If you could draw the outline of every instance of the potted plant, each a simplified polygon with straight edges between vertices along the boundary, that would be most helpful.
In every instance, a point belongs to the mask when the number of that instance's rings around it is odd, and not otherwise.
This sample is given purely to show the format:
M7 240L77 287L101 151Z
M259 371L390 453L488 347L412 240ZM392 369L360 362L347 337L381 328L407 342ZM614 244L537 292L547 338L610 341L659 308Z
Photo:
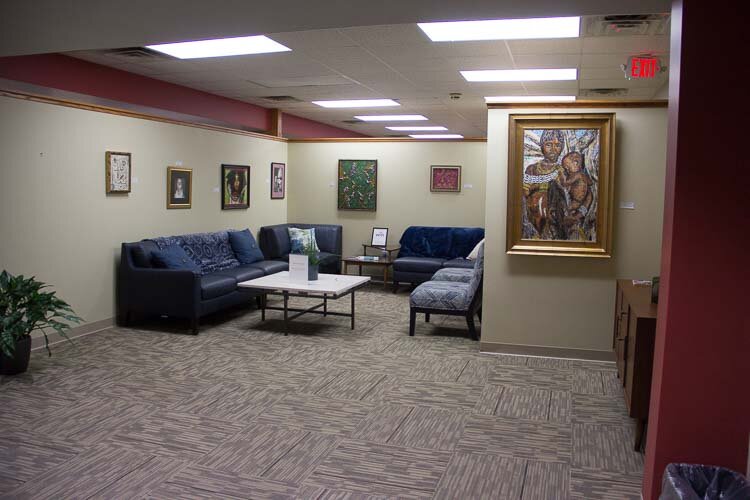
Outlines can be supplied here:
M320 259L320 255L311 241L310 241L303 245L303 253L308 256L308 280L313 281L318 280L318 275Z
M83 320L78 317L67 303L57 297L54 291L43 291L50 286L40 282L33 277L14 276L3 270L0 274L0 374L9 375L25 372L29 364L31 345L31 333L36 330L41 331L45 340L45 347L51 357L46 329L52 329L65 338L69 340L65 332L70 327L70 323L79 323Z

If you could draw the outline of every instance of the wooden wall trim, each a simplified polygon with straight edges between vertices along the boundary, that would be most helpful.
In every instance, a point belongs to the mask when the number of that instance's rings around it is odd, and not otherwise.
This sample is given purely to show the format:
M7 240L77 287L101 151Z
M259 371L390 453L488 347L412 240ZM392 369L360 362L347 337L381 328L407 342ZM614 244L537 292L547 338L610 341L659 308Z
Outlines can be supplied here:
M562 103L487 103L488 109L527 109L532 108L536 109L540 108L561 109L592 108L666 108L668 105L668 100L634 101L616 101L610 100L606 101L600 100L579 100L574 102Z
M287 142L286 138L238 129L187 121L173 119L150 114L125 110L106 106L90 104L71 100L14 91L0 89L0 96L73 108L128 117L196 128L275 141Z
M366 137L362 138L314 138L288 139L288 143L317 143L340 142L379 142L383 143L392 142L403 142L407 143L416 142L485 142L488 140L482 137L458 139L417 139L408 137L404 138L398 137Z
M483 353L508 354L526 356L534 356L589 360L593 361L612 362L616 359L613 351L603 351L583 349L530 345L513 344L489 342L481 341L479 350Z

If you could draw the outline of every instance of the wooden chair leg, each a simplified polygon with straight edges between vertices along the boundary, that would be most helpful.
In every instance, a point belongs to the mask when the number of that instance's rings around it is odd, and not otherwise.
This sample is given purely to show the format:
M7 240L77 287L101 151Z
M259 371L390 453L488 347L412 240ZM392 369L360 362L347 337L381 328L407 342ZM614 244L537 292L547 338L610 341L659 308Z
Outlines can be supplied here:
M466 317L467 324L470 335L473 341L474 340L478 340L477 334L473 316L470 312Z
M428 323L430 322L430 313L425 313L425 322Z
M392 292L395 294L398 292L399 288L399 282L394 280L393 283L393 288Z
M411 310L410 308L410 318L409 335L414 337L415 331L416 315L416 311L412 308Z

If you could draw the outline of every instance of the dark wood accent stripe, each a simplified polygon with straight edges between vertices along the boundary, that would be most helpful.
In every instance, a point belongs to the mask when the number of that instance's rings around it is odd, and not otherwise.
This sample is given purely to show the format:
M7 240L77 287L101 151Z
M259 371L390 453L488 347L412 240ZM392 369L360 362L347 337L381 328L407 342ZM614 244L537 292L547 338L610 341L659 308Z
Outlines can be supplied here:
M104 113L177 125L185 126L226 133L276 141L287 142L286 138L238 129L173 119L145 113L131 111L105 106L91 104L65 99L51 97L0 89L0 96L73 108L96 112Z
M602 100L579 100L574 102L560 103L540 103L536 102L524 103L487 103L488 109L527 109L532 108L536 109L540 108L563 109L590 108L666 108L668 105L668 100L653 100L649 101L639 100L626 101Z

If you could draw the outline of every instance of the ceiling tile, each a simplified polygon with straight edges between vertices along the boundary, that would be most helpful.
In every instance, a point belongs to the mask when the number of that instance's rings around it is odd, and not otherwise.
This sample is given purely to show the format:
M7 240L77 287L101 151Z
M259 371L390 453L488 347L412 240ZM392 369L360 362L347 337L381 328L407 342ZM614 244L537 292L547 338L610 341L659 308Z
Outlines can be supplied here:
M666 53L669 51L669 36L602 36L598 37L583 37L583 53L588 54L615 53L639 53L643 52Z
M513 55L519 55L528 54L532 55L547 54L573 54L581 52L582 42L582 38L570 38L566 39L546 39L524 40L508 40L507 43Z

